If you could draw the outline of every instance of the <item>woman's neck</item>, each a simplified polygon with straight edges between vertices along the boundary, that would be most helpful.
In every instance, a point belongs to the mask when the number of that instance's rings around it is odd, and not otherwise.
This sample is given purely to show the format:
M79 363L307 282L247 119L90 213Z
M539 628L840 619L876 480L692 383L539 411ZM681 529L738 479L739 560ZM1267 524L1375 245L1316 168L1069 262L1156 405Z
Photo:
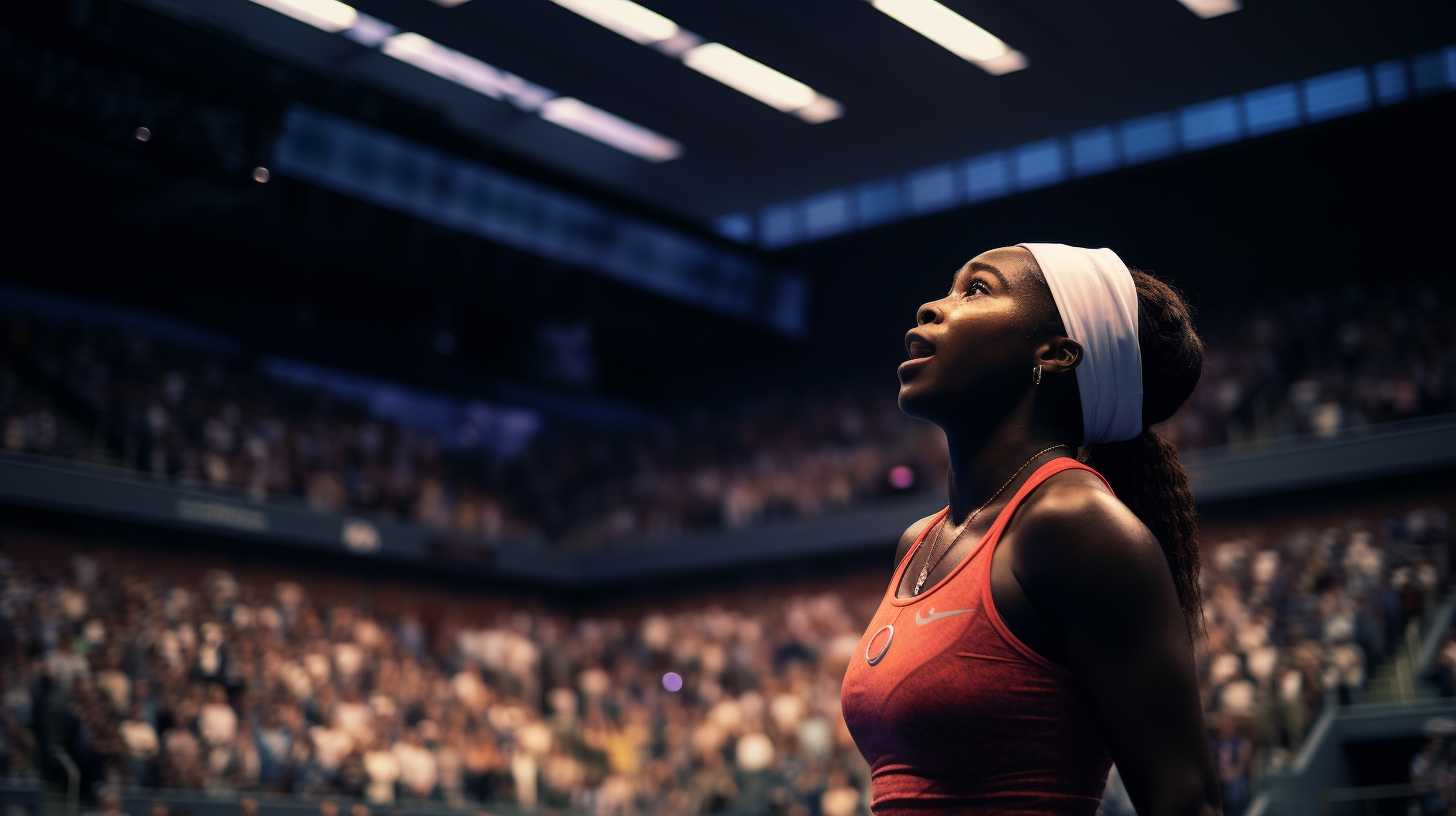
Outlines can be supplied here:
M1053 438L1052 434L1032 433L1024 424L982 428L979 433L974 429L945 430L949 457L948 484L949 521L956 526L964 524L975 510L983 505L1004 485L997 500L1005 500L1041 464L1061 456L1075 456L1076 450L1069 441ZM1043 449L1063 443L1049 450Z

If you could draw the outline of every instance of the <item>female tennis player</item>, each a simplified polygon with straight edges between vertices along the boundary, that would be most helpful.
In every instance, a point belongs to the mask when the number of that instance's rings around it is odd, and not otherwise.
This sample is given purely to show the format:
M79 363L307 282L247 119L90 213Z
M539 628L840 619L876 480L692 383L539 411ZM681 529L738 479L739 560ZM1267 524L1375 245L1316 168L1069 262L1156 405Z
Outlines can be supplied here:
M1024 244L983 252L955 273L948 294L921 306L906 342L909 358L899 368L901 410L939 426L946 436L950 461L948 507L909 526L900 542L892 578L843 681L841 703L847 727L871 768L871 810L878 816L937 813L1095 814L1114 761L1137 811L1145 816L1222 813L1218 776L1205 731L1192 642L1203 632L1194 502L1175 448L1148 427L1168 418L1189 397L1200 375L1203 347L1181 295L1151 275L1129 269L1113 251L1054 244Z

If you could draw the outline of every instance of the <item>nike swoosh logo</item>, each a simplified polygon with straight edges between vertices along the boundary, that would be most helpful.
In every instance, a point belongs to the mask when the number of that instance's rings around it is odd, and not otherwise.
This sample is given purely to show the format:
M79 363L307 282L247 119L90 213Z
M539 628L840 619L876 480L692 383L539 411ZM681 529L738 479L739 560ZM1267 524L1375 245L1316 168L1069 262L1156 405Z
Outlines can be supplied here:
M927 613L917 610L916 617L916 623L920 625L924 625L942 618L973 611L969 608L949 610L937 613L933 607Z

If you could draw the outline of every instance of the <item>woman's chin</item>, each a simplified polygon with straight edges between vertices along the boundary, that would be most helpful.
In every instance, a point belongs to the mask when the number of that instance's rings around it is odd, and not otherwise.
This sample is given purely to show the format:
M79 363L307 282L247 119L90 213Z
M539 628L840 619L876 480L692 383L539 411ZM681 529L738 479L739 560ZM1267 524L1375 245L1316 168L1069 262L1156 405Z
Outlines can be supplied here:
M923 419L927 418L925 414L926 402L923 385L912 382L906 382L901 384L898 394L898 405L902 412L911 417Z

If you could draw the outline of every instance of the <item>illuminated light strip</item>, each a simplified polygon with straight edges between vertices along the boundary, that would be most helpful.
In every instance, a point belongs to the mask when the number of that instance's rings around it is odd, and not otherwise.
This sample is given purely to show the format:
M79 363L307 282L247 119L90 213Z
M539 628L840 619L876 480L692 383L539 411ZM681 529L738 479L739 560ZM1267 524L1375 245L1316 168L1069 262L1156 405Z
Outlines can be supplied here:
M814 102L816 94L812 88L721 43L712 42L698 46L683 56L683 63L689 67L783 112L791 112Z
M534 112L556 94L468 55L449 48L414 32L404 32L385 40L381 50L387 55L432 74L451 81L494 99L508 101L525 111Z
M365 14L360 13L356 22L352 27L340 33L344 36L370 48L376 48L388 39L398 33L398 28Z
M666 17L629 0L550 0L558 5L642 45L650 46L667 55L679 59L687 66L731 88L785 113L789 113L812 125L840 118L845 110L839 102L816 91L804 83L721 43L709 42Z
M999 38L952 10L933 0L868 0L875 8L949 51L994 75L1001 75L1024 69L1028 64L1024 55L1012 49Z
M378 48L386 55L495 100L508 102L523 111L537 113L545 120L641 158L658 163L679 157L684 150L678 142L576 99L558 96L555 92L413 32L399 32L397 28L335 0L251 0L253 2L327 32L340 34L370 48ZM457 5L447 0L441 5Z
M683 150L677 142L570 97L556 97L546 102L541 111L542 118L633 154L655 162L667 161L679 156Z
M1177 0L1183 5L1199 17L1203 19L1208 19L1241 10L1242 6L1240 0Z
M947 209L964 206L1177 155L1196 152L1417 98L1456 90L1456 44L1404 58L1348 68L1192 104L988 152L949 163L955 194L946 195L946 164L940 164L839 189L818 191L800 200L764 205L755 212L723 214L713 222L717 233L736 241L775 249Z
M359 14L354 8L337 0L251 0L255 3L330 33L336 33L352 28L358 20Z
M640 44L647 45L670 39L678 33L680 29L675 22L653 11L628 0L551 0L557 4Z

